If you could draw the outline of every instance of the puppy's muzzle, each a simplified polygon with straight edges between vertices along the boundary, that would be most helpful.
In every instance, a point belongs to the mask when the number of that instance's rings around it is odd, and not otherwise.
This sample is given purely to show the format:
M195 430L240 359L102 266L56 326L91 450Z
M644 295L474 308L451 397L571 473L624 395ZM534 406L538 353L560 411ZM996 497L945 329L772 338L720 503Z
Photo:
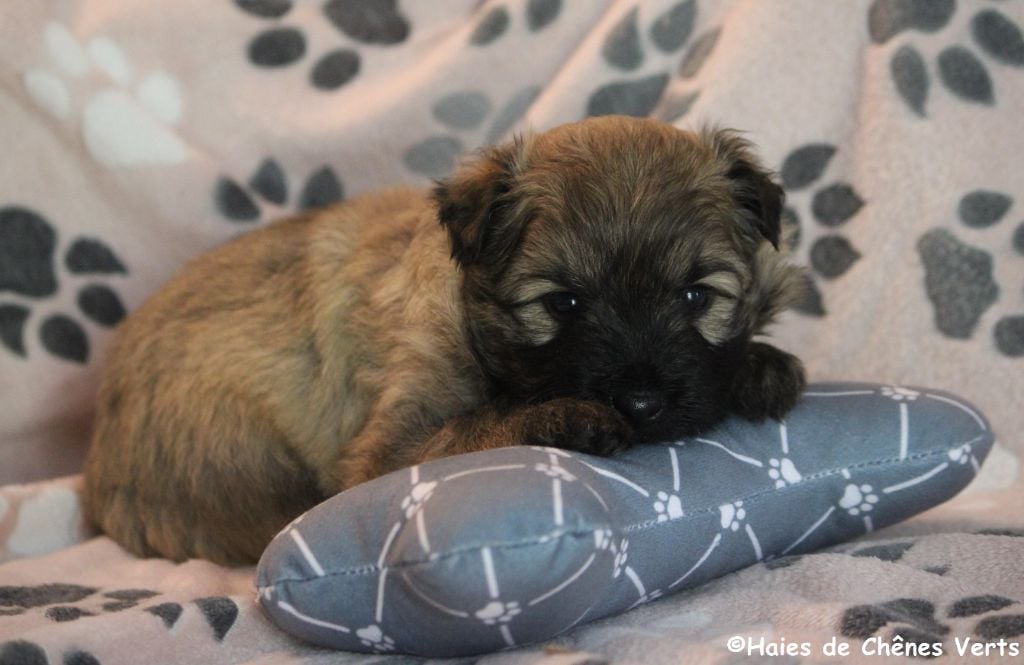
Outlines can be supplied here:
M633 423L637 425L649 424L658 418L664 409L664 399L660 394L651 392L631 392L615 397L613 401L616 408Z

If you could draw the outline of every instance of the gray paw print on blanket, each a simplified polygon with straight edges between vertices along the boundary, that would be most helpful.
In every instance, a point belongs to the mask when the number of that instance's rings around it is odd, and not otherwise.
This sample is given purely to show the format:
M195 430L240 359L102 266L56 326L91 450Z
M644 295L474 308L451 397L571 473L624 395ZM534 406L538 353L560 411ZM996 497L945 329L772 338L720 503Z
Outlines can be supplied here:
M62 282L71 281L78 290L76 300L79 312L91 321L104 327L113 327L125 316L125 308L116 292L106 284L94 281L97 276L109 277L127 274L126 268L110 247L100 240L92 237L78 237L63 249L63 272L55 263L60 243L58 232L52 224L36 211L17 205L0 207L0 346L19 357L27 357L25 331L33 318L42 318L37 327L38 339L44 349L58 358L84 364L89 358L89 342L86 330L74 316L59 312L43 311L34 317L34 310L46 310L44 300L57 294Z
M514 19L504 4L492 8L478 21L469 38L469 42L472 46L479 47L486 46L496 41L506 33ZM525 21L530 32L538 32L553 22L560 15L562 7L562 0L528 0L525 10Z
M890 625L896 626L889 638L890 642L899 637L904 643L925 644L942 643L950 630L949 626L939 622L935 616L936 609L933 603L923 599L909 598L903 598L872 605L860 605L849 608L843 614L840 625L840 632L845 637L865 640L873 636L883 628Z
M789 202L783 213L784 236L792 250L796 250L802 243L801 219L808 214L821 226L834 231L818 237L808 250L808 258L814 275L831 280L844 275L862 255L840 230L861 211L865 203L852 184L839 179L817 187L838 149L835 145L824 143L810 143L796 148L785 158L780 169L780 176ZM812 280L807 286L808 297L795 308L801 313L822 317L826 312L822 294ZM803 191L813 186L809 199Z
M509 94L496 112L492 100L482 91L469 88L460 88L445 92L431 107L432 118L443 128L440 133L431 136L409 147L403 154L403 163L411 172L434 178L446 175L454 168L456 158L471 146L492 144L502 139L525 114L540 93L540 86L529 85Z
M652 53L663 59L684 50L676 72L678 80L693 79L712 52L720 34L719 28L710 29L691 39L697 19L697 3L693 0L682 0L657 15L644 17L639 7L630 10L605 34L600 51L601 58L613 70L612 79L602 82L587 98L584 116L622 114L641 117L651 115L667 121L675 121L685 115L700 93L685 86L682 91L665 93L672 78L669 67L627 79L620 79L620 72L634 72L641 69ZM481 90L463 87L444 91L430 106L433 119L441 126L440 130L405 149L402 163L413 173L432 178L442 177L451 172L459 155L479 145L490 145L505 139L523 118L539 94L542 86L530 84L511 92L503 99L490 98ZM469 45L480 48L501 43L501 38L516 26L520 19L502 4L488 10L477 22L470 35ZM529 0L522 21L530 32L540 32L560 16L561 3L556 0Z
M944 644L946 639L951 633L951 620L969 619L970 631L955 631L956 635L965 634L985 642L1017 638L1024 633L1024 614L1015 613L1007 614L999 612L1018 604L1014 600L998 595L981 595L961 598L950 604L942 617L937 617L937 608L931 601L918 598L902 598L876 604L850 607L844 612L840 621L840 632L845 637L865 640L875 635L888 626L894 627L887 641L892 642L898 638L906 644L929 645Z
M136 607L141 602L157 596L158 592L146 589L119 589L102 592L97 588L65 583L51 583L33 586L0 586L0 616L15 616L34 609L44 609L45 616L55 622L73 621L83 617L94 616L101 612L117 612Z
M493 99L479 89L461 87L444 91L430 106L432 118L440 127L438 132L408 147L403 154L403 163L408 170L419 175L434 178L445 176L451 172L459 155L476 146L493 144L505 138L527 112L541 91L541 86L531 84L512 91L503 99ZM508 32L517 19L505 5L497 5L479 18L470 34L469 42L472 47L481 48L500 43L500 39ZM554 23L561 14L562 4L560 0L528 0L522 18L529 33L538 33Z
M843 546L818 554L793 555L767 560L763 564L767 570L776 570L789 567L797 564L804 560L812 559L823 554L829 555L833 553L845 554L855 558L872 558L891 563L899 561L914 547L916 541L894 541L851 547ZM951 566L945 565L932 565L917 569L936 575L942 576L949 572Z
M965 242L947 228L934 228L923 234L916 245L925 269L925 286L927 296L934 307L936 328L945 336L956 339L968 339L972 337L984 313L999 300L1000 286L995 282L993 253ZM956 214L969 235L983 242L990 240L986 230L1003 222L1013 208L1013 199L1004 193L980 189L965 194L959 201ZM1024 314L1005 314L998 319L992 332L996 348L1007 357L1024 357ZM1024 221L1016 227L1011 241L1017 254L1024 255Z
M411 31L409 22L399 9L397 0L330 0L322 5L321 12L324 19L343 36L362 47L387 47L405 42ZM299 63L307 54L307 39L303 30L285 22L294 5L290 0L236 0L235 4L243 11L261 21L270 21L274 25L259 32L248 44L247 57L252 64L262 69L275 70ZM314 88L324 91L337 90L354 80L362 68L363 55L350 45L343 45L319 55L309 71L309 81Z
M674 72L677 81L693 80L712 52L720 34L719 27L708 29L691 40L697 22L698 6L695 0L682 0L650 19L646 28L642 28L641 6L627 12L606 34L600 52L603 60L616 71L633 72L642 69L649 52L659 57L679 52L688 45ZM640 117L652 115L667 122L674 122L685 115L699 96L699 90L690 85L674 86L667 92L673 79L671 70L667 69L628 79L615 79L604 83L588 97L586 116L621 114Z
M4 617L18 616L33 611L42 611L45 617L56 623L63 623L137 608L144 603L155 601L161 592L148 589L127 588L104 591L98 588L64 583L50 583L32 586L0 586L0 632L3 628ZM193 605L208 627L208 636L217 642L222 642L237 620L240 606L233 600L225 596L197 597L187 606L171 601L155 602L137 610L151 615L168 631L172 630L188 608ZM0 663L48 663L46 652L38 645L23 638L0 643ZM64 663L101 663L96 655L82 650L64 653Z
M253 222L263 218L263 210L257 199L281 208L287 205L290 197L287 177L278 162L269 156L261 162L244 186L228 176L221 176L214 187L214 201L219 212L228 220L234 222ZM298 209L303 210L321 208L343 200L345 194L342 182L330 166L322 166L308 176L299 196Z
M876 44L882 44L907 30L934 34L951 23L957 8L956 0L875 0L869 10L867 19L870 36ZM954 44L943 49L936 58L935 64L941 83L960 100L990 106L996 103L994 83L985 62L968 46ZM970 19L970 33L976 46L990 59L1001 65L1019 68L1024 66L1024 38L1018 25L995 8L984 7ZM924 117L931 85L928 64L918 49L909 41L895 51L890 61L890 72L899 95L916 116ZM979 5L963 2L962 7L973 9Z
M1014 638L1024 634L1024 614L1002 612L1008 608L1020 610L1018 601L998 595L976 595L961 598L949 604L942 613L931 600L917 598L901 598L879 603L851 606L844 611L839 622L839 631L844 637L865 640L878 634L887 627L893 628L886 639L891 643L897 638L906 644L928 645L943 644L950 635L968 636L985 641ZM868 545L854 549L843 547L837 551L859 558L870 557L891 563L900 561L914 545L915 541L898 541ZM942 576L947 575L950 565L925 567L923 571ZM965 625L959 625L953 630L954 624L967 620Z

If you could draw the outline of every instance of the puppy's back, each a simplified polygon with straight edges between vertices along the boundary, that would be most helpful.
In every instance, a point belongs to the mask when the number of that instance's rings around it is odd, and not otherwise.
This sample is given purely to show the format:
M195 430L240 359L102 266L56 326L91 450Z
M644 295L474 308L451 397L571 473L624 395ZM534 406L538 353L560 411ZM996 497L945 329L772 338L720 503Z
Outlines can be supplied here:
M226 563L254 561L278 528L337 488L327 487L315 470L335 462L341 444L361 426L374 395L357 373L375 351L364 347L365 331L353 330L368 295L351 273L375 266L359 266L352 252L378 233L418 224L425 204L421 193L394 191L351 201L338 207L271 224L217 248L193 261L122 324L108 347L91 450L86 465L85 508L88 517L134 553L179 559L198 556Z

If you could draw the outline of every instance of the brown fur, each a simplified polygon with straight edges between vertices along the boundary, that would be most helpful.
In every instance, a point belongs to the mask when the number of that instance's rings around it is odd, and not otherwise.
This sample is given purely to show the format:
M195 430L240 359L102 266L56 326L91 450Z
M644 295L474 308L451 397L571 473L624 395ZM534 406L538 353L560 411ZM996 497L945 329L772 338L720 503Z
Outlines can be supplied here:
M441 456L516 444L552 445L600 453L673 432L652 429L648 437L611 406L614 396L588 377L570 385L547 374L555 363L573 359L557 346L569 328L540 303L545 295L574 283L607 285L641 295L657 291L662 283L696 280L718 293L707 313L685 317L661 300L647 308L659 318L629 327L630 345L642 349L684 334L706 355L720 387L705 419L688 421L690 429L707 426L731 409L749 417L782 416L804 384L798 360L769 346L748 341L796 294L796 273L776 252L781 194L735 135L709 131L696 136L652 121L607 117L565 126L482 154L435 191L395 190L366 196L327 210L272 224L198 258L122 324L109 348L93 443L86 469L85 505L88 517L133 553L174 558L203 557L221 563L252 563L282 525L327 496L390 471ZM644 355L614 380L650 382L652 359ZM586 336L587 343L614 348L620 337ZM702 224L699 233L677 234L683 219ZM672 409L699 408L689 392ZM693 275L696 264L711 266L705 275Z

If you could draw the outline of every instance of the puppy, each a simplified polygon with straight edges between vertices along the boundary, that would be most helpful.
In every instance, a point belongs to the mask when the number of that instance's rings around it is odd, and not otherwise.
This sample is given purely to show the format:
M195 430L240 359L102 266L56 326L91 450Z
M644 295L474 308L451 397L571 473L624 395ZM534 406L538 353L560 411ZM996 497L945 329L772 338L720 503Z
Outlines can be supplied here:
M199 257L122 324L109 348L83 494L87 516L132 553L176 559L200 557L224 564L252 563L283 524L330 495L387 472L444 456L510 445L546 445L605 455L630 445L697 434L732 412L751 419L778 418L794 405L805 383L797 358L751 338L799 295L800 275L778 254L782 192L741 139L726 131L687 132L649 120L601 116L484 151L431 192L399 190L369 195L326 210L271 224Z

